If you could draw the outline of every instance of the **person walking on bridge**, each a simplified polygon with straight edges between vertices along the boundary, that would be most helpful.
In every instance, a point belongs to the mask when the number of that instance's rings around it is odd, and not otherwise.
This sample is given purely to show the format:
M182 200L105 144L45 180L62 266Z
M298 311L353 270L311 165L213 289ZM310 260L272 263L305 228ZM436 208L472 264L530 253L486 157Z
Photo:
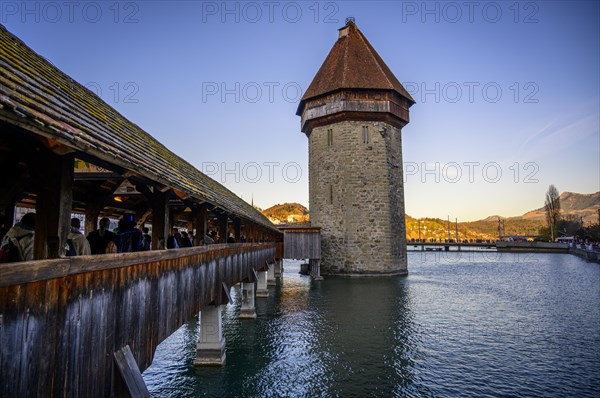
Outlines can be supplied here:
M92 255L93 254L106 254L109 243L114 242L116 235L115 233L109 230L110 222L110 218L105 217L100 220L99 225L99 229L93 231L88 234L87 239L90 245Z
M119 222L119 232L115 240L118 253L131 252L143 251L143 234L139 229L135 227L135 221L134 216L130 214L125 214Z
M9 230L2 240L0 247L0 262L6 262L29 261L33 260L33 252L35 225L35 213L27 213L22 217L20 221L13 226Z
M91 255L91 250L90 245L88 241L85 237L80 230L81 224L79 218L75 217L71 219L71 229L67 237L67 243L69 248L67 254L68 256Z

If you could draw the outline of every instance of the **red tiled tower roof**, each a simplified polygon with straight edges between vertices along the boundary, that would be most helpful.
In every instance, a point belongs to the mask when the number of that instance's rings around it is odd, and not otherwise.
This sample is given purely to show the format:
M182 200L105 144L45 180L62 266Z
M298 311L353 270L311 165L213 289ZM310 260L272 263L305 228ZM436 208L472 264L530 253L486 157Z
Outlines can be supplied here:
M340 29L340 35L327 57L300 101L297 114L301 115L305 101L314 98L343 89L374 90L391 90L396 92L413 104L415 101L405 89L353 21L349 20L345 26Z

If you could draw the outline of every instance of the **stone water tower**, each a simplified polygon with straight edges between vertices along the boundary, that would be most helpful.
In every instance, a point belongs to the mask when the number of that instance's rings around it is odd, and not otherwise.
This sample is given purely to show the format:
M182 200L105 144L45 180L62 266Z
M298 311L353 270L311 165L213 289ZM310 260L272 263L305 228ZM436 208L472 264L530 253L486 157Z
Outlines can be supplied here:
M296 114L301 117L301 130L307 135L309 142L309 193L311 225L322 229L321 271L323 275L370 276L407 274L407 267L401 130L409 121L409 108L415 102L355 24L350 17L339 31L339 37L302 98Z

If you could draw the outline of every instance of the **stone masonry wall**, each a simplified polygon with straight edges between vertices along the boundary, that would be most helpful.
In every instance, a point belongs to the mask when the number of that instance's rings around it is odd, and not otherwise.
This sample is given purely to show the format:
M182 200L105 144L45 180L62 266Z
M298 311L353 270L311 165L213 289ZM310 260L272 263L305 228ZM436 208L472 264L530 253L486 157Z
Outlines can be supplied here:
M345 121L325 126L313 128L309 140L309 180L311 224L322 228L322 274L370 275L375 274L402 274L407 272L401 142L401 130L382 122ZM363 134L363 126L368 126L368 143ZM327 136L330 128L332 141Z

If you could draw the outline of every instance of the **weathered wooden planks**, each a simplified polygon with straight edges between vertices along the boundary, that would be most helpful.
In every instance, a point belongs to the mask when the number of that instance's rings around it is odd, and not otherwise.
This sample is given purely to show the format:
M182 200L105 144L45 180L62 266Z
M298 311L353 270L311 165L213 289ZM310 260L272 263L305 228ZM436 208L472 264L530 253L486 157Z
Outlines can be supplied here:
M210 253L211 258L227 255L235 248L242 247L256 247L261 244L248 244L224 244L200 246L175 250L156 250L144 252L107 254L102 255L82 256L48 260L3 264L0 268L0 287L56 278L79 273L126 267L133 265L179 259L187 259L181 261L196 261L205 257L201 255ZM273 245L268 243L263 245Z
M223 289L240 281L260 268L275 256L275 244L241 244L236 245L213 245L206 247L143 253L132 253L23 263L8 270L0 269L0 396L64 396L95 397L114 396L121 377L116 371L113 353L128 345L141 371L150 365L157 345L209 303L221 304L229 299Z
M317 228L287 228L283 230L284 232L284 249L283 258L294 259L321 259L321 239L320 230Z

